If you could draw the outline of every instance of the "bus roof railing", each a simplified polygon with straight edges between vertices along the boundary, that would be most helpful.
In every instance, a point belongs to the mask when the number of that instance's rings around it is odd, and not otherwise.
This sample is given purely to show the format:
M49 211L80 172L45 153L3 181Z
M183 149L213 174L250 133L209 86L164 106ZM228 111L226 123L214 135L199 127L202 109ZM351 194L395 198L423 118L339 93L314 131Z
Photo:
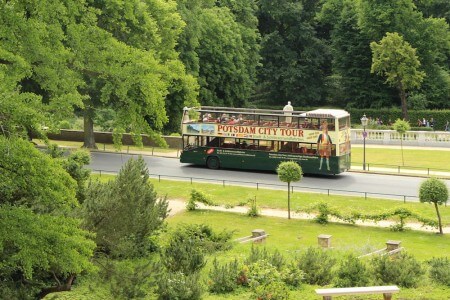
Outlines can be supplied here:
M215 107L209 106L202 106L198 108L192 108L199 112L205 112L228 113L232 113L236 114L238 113L256 115L262 115L285 116L288 114L291 116L311 118L337 118L342 117L349 116L349 113L344 110L334 109L318 109L311 111L292 111L276 110L266 109L244 108Z

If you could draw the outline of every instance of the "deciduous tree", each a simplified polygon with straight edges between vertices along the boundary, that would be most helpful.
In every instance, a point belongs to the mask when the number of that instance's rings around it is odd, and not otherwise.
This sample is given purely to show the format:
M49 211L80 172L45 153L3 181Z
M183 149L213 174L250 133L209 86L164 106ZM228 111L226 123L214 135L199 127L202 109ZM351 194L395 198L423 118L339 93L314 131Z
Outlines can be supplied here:
M373 54L371 72L382 76L386 78L386 83L394 87L398 90L401 101L402 112L404 120L408 120L407 107L407 97L406 92L411 89L419 87L425 76L424 72L420 70L420 62L416 54L416 50L397 33L387 33L386 35L379 43L373 42L370 45Z
M420 187L419 194L419 198L421 202L428 202L434 204L438 220L439 230L440 234L443 234L442 223L440 214L439 210L439 206L447 202L449 195L448 188L444 182L436 178L429 178L422 183Z
M402 156L402 165L404 166L403 144L404 134L411 128L409 122L404 120L398 119L393 123L393 128L399 133L400 137L401 146Z
M291 182L296 182L301 180L302 178L302 169L298 163L292 161L289 161L285 162L281 162L277 168L277 172L279 179L283 182L287 182L288 184L288 219L290 219L290 186Z

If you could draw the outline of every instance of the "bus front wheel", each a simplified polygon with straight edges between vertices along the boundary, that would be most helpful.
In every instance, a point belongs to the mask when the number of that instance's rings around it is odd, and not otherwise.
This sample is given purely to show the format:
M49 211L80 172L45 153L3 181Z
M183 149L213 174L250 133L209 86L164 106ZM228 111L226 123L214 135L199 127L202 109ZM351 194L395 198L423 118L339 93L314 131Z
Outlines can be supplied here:
M207 167L211 169L218 169L220 165L219 159L216 157L209 157L207 160Z

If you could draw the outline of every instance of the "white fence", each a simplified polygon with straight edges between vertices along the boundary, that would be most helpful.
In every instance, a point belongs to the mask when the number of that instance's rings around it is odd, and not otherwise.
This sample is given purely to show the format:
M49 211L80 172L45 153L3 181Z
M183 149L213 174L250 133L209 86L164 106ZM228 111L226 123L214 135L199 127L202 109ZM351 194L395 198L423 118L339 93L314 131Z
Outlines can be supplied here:
M450 132L440 131L408 131L402 136L394 130L380 130L366 129L367 136L366 137L366 144L395 145L401 145L401 139L403 139L403 145L410 146L442 147L450 147ZM352 143L357 144L363 143L363 129L351 129L351 137Z

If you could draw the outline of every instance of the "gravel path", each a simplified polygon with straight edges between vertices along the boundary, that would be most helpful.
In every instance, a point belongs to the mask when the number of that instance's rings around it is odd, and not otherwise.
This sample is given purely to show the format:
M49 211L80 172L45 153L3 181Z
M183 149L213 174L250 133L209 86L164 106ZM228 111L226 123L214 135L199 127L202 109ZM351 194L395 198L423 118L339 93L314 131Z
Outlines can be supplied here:
M208 206L198 203L198 209L205 209L217 211L222 211L246 214L248 210L248 207L240 207L226 208L222 206ZM170 208L169 217L181 212L185 211L186 202L181 200L169 200L169 210ZM276 209L262 208L259 213L264 216L278 217L283 218L287 218L287 211L285 210ZM356 225L364 226L383 227L389 227L395 224L395 222L389 221L381 221L376 223L368 221L364 222L360 221L356 221ZM430 232L438 232L438 229L435 228L425 227L418 223L406 223L406 227L414 230ZM291 219L313 219L316 215L301 213L291 212ZM446 227L442 229L444 233L450 233L450 227ZM341 221L330 218L331 222L339 223Z

